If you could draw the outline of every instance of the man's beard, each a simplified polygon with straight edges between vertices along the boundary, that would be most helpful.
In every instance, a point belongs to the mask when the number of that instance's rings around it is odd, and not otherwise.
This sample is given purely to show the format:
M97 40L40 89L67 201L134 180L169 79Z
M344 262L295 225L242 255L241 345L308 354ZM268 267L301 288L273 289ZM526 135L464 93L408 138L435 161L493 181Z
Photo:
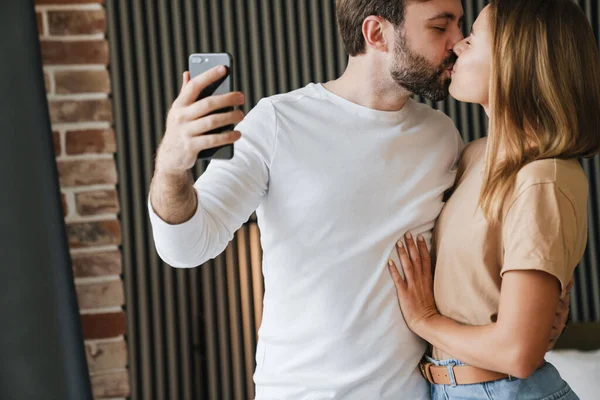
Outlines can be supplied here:
M433 101L440 101L445 99L450 94L448 90L451 82L450 78L442 79L442 76L448 68L454 64L458 57L453 53L444 60L441 65L437 66L433 64L410 48L404 35L398 37L395 47L395 59L391 71L391 75L396 83L412 93Z

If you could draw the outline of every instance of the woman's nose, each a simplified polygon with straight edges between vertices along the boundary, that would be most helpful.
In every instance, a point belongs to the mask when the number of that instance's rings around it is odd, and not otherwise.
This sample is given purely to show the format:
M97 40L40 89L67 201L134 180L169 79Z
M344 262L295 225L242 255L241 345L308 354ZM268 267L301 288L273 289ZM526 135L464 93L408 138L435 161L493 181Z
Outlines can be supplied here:
M456 44L453 49L456 55L458 56L462 55L461 54L465 49L467 45L466 42L467 39L466 38Z

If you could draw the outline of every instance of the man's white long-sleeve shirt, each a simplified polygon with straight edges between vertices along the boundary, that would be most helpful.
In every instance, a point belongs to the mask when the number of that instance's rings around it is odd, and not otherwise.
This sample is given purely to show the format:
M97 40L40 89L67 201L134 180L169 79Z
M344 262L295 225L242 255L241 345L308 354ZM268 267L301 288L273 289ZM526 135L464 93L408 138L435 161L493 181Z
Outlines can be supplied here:
M256 355L256 400L321 399L367 400L386 399L429 399L428 388L416 367L425 350L425 343L408 329L402 317L393 283L386 266L389 257L397 260L393 245L407 231L424 235L429 244L434 223L442 207L443 193L453 185L455 174L454 168L463 145L451 120L442 113L410 99L400 111L390 112L373 110L350 102L328 91L321 84L311 84L301 89L261 100L237 128L243 136L236 144L234 159L226 161L213 161L195 184L199 200L196 214L182 225L169 225L159 218L148 204L157 251L165 262L175 267L195 267L221 254L238 229L256 209L261 235L265 289L263 315Z

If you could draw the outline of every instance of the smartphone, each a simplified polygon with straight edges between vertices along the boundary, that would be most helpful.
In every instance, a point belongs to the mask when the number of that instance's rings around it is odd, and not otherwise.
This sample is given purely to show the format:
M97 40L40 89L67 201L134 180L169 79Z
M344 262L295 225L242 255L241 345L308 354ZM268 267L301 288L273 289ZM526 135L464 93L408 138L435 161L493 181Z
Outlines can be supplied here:
M233 90L232 59L231 55L227 53L198 53L189 55L189 70L191 79L216 66L221 65L226 66L228 70L226 75L216 82L210 85L201 92L198 99L199 100L212 95L219 95L228 93ZM233 144L226 145L201 151L198 155L198 159L229 159L233 158L234 150ZM234 124L221 127L204 134L217 134L234 130ZM212 114L233 111L233 107L215 110Z

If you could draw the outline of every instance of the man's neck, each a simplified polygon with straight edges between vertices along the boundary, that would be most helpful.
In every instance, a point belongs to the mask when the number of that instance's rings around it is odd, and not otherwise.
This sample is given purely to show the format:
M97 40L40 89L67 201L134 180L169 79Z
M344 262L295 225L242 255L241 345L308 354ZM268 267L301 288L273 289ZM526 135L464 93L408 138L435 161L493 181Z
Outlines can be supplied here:
M376 110L385 111L397 111L403 108L412 93L400 88L389 76L389 72L385 71L377 66L372 65L368 65L365 57L350 57L348 65L343 75L337 79L324 84L324 87L331 92L356 104Z

